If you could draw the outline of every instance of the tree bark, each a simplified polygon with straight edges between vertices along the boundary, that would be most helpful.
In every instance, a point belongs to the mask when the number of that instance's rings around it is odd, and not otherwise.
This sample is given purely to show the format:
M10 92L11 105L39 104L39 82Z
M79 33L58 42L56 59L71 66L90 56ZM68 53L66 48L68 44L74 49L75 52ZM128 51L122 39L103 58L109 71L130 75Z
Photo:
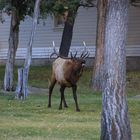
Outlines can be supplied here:
M95 91L101 91L102 85L102 76L103 70L102 68L103 64L103 60L104 44L104 40L105 24L105 15L107 3L106 0L98 0L97 9L97 15L98 13L97 19L98 17L97 22L97 27L96 44L95 61L93 69L93 73L91 81L91 85Z
M18 13L15 8L13 11L12 9L11 20L10 30L9 41L9 46L7 59L5 71L4 82L4 90L9 91L13 90L13 75L14 67L15 59L16 51L18 46L19 38L19 20Z
M18 71L18 84L16 90L16 97L14 98L19 99L23 99L24 98L23 91L23 68L19 68Z
M31 62L32 54L32 46L35 33L36 29L37 22L39 14L39 9L41 0L36 0L35 4L34 13L33 19L32 28L31 34L29 42L27 49L26 60L25 58L24 68L20 68L19 71L19 75L17 76L23 76L23 79L22 77L20 78L19 77L17 89L16 91L17 97L20 97L21 94L25 100L26 96L27 98L28 92L28 75ZM19 79L22 79L22 83L21 80Z
M104 72L103 79L104 77L102 96L102 106L101 127L101 140L131 140L131 133L130 124L128 116L128 108L126 100L125 90L126 86L126 56L125 47L126 39L128 11L128 0L118 0L120 1L112 0L108 0L106 18L105 36L104 61Z
M76 14L78 9L78 5L75 9L75 11L73 11L69 10L68 13L67 19L65 23L63 32L62 37L61 43L60 47L59 52L60 55L66 57L68 56L71 44L73 34L73 30Z

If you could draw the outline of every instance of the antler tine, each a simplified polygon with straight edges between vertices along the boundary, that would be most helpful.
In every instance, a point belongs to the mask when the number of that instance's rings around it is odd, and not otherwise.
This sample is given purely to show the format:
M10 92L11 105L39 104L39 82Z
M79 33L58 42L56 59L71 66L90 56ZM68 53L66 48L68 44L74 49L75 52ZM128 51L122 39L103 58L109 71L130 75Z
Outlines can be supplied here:
M71 57L71 59L73 59L73 55L71 51L70 53Z
M87 58L89 56L89 52L88 51L81 57L83 58Z
M86 45L85 41L83 41L84 49L80 57L83 58L84 54L85 56L86 49Z
M54 52L53 53L57 54L57 52L55 48L56 47L53 48Z
M85 41L83 41L84 47L84 49L80 57L83 59L88 57L90 53L87 51L87 49Z
M84 51L83 51L80 57L81 59L83 57L84 53Z
M55 51L50 55L50 59L53 55L57 55L55 56L59 57L59 55L55 49L52 49Z
M56 55L58 58L59 55L56 50L55 48L55 44L53 40L52 42L53 46L53 50L54 52L50 55L50 59L53 55Z
M77 52L76 50L76 54L75 52L74 58L76 58Z

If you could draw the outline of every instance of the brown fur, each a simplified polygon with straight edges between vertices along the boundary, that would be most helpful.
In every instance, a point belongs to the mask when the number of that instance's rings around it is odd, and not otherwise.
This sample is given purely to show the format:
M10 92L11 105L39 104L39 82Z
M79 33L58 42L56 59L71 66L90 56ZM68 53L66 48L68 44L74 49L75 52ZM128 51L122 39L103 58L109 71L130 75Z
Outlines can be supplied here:
M86 62L82 59L76 59L78 58L72 59L66 59L59 57L54 61L52 68L52 73L51 80L49 88L49 100L48 107L51 107L51 97L52 91L54 87L56 82L60 85L61 99L61 100L60 104L59 109L62 109L62 100L64 104L64 107L68 107L67 106L64 95L64 91L66 87L72 87L74 100L75 100L76 107L76 111L80 111L79 107L78 107L76 91L77 87L77 82L81 76L83 71L83 67L85 63Z

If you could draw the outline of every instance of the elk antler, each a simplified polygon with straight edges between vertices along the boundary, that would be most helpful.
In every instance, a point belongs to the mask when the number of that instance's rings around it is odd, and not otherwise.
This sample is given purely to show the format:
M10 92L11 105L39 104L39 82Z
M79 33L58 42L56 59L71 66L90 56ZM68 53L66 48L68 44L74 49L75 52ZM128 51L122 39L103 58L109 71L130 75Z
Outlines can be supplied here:
M89 52L87 51L88 52L83 52L80 57L80 58L84 59L82 58L87 58L89 56Z
M76 58L77 52L76 50L76 54L75 52L74 58Z
M53 55L57 55L55 56L59 57L59 55L56 50L55 48L54 51L50 56L51 59Z
M59 57L59 53L57 52L55 48L55 44L53 40L52 44L53 42L53 50L54 52L50 55L50 59L53 55L57 55L55 56Z
M72 51L70 54L71 54L71 59L76 58L77 52L76 50L76 52L73 57Z
M80 57L81 58L83 59L88 57L89 56L89 52L87 50L85 42L83 40L84 48L84 49Z

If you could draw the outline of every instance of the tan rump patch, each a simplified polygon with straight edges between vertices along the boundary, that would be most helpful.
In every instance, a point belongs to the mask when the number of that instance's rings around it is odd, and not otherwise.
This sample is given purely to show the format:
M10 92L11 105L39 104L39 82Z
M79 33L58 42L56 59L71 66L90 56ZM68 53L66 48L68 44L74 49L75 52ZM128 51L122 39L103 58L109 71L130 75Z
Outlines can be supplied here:
M53 69L55 74L55 77L58 83L61 84L62 82L66 84L68 84L66 80L65 79L64 74L65 76L65 71L64 67L65 63L69 60L61 59L63 58L58 58L54 61L53 65Z

